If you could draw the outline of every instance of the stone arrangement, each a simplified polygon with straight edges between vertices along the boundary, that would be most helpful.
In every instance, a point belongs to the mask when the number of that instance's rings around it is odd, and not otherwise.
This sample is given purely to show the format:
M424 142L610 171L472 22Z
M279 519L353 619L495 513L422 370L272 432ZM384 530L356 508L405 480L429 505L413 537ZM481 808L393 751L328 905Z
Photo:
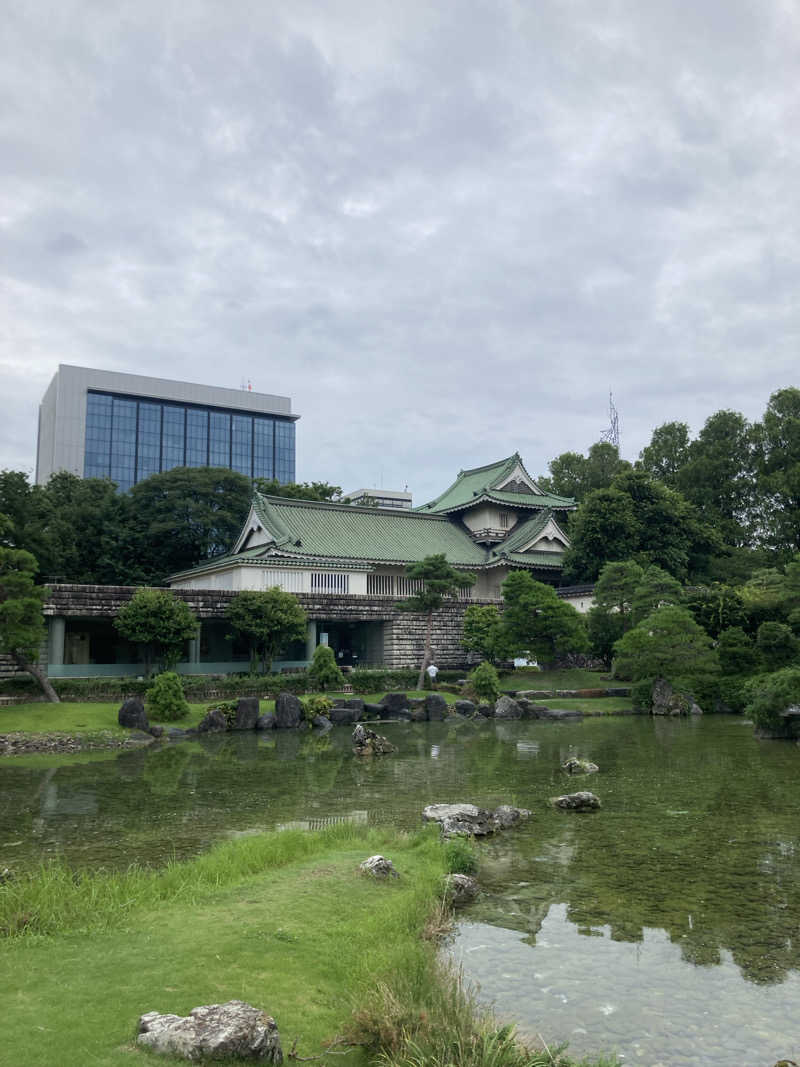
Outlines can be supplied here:
M485 836L513 826L531 815L530 810L504 805L492 811L467 803L435 804L426 806L423 810L422 817L425 822L435 822L440 825L442 836L449 837L465 835L474 836Z
M282 1065L283 1057L279 1033L275 1020L259 1009L239 1000L232 1000L222 1004L203 1005L195 1008L185 1017L153 1011L140 1016L136 1043L158 1053L175 1056L189 1060L234 1058Z
M384 737L361 724L356 724L352 736L354 754L361 756L378 756L387 755L397 751L396 747Z

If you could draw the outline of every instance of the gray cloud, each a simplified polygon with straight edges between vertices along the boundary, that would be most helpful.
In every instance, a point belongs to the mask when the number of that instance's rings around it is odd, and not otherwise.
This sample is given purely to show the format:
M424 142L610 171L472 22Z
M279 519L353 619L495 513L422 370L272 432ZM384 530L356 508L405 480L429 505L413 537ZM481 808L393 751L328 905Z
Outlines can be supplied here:
M4 389L0 441L3 466L33 465L38 399L60 361L232 386L249 377L257 390L290 394L298 412L298 477L354 485L410 486L421 503L447 484L457 470L519 450L536 473L559 451L587 448L604 428L609 387L621 411L624 454L633 459L658 423L679 417L698 430L709 413L726 406L759 418L771 391L796 382L800 245L797 220L800 15L782 0L637 4L445 0L429 3L279 0L265 4L73 3L29 4L9 13L0 66L0 301Z

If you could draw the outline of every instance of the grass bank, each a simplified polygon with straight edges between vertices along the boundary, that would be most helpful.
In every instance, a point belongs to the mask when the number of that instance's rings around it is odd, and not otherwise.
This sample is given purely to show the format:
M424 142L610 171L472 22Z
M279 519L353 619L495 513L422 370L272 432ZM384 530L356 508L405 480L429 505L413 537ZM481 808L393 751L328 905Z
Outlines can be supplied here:
M290 831L231 841L190 862L173 864L162 870L77 875L56 865L0 887L0 1009L4 1023L3 1060L37 1067L130 1064L146 1054L134 1051L133 1037L139 1014L153 1009L184 1014L198 1004L240 998L264 1008L277 1019L286 1053L297 1038L297 1055L314 1057L341 1034L359 1043L343 1061L349 1065L463 1064L478 1067L544 1067L566 1060L521 1055L506 1030L478 1021L466 994L439 974L434 942L422 936L437 912L442 876L452 863L433 830L410 835L340 825L317 834ZM402 877L380 884L357 873L359 861L375 851L390 856ZM158 1063L184 1062L160 1057Z
M607 671L593 671L577 668L547 671L530 670L522 668L503 673L500 680L500 687L504 690L543 689L590 689L613 688L622 684L611 679Z

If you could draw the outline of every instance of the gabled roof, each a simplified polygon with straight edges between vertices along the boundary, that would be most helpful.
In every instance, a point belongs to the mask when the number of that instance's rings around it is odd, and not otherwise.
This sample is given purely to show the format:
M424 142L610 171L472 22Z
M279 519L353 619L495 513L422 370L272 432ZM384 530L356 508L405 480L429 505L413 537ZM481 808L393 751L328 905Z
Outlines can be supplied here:
M577 506L574 499L545 493L528 473L518 452L508 458L482 467L460 471L455 482L436 499L415 509L419 513L436 514L447 514L474 506L484 501L489 501L517 508L544 509L573 509ZM525 487L529 491L508 490L505 485L510 481Z
M517 524L506 539L501 544L494 546L494 552L508 554L522 551L529 545L552 524L562 539L565 545L569 546L569 539L556 521L552 509L546 509Z

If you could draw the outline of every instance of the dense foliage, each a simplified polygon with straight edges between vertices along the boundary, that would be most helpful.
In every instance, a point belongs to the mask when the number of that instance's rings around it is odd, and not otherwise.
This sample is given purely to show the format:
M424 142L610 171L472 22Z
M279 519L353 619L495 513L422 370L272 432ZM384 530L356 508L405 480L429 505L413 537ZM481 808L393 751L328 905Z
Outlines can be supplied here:
M468 675L468 687L475 695L483 701L494 704L500 696L499 678L495 667L487 661L483 661Z
M287 649L292 642L302 640L306 632L307 618L296 597L276 587L263 591L243 591L237 594L227 606L226 617L235 633L248 641L250 648L250 672L255 674L260 666L262 675L268 673L275 658Z
M189 714L190 708L185 697L181 679L176 672L166 671L157 676L148 690L146 700L149 713L149 717L159 722L167 722L176 721Z
M46 635L46 628L42 607L47 595L46 588L36 585L34 580L38 567L36 560L29 552L0 546L0 652L10 655L18 667L32 675L49 700L57 703L59 698L36 662L41 644ZM4 516L0 516L0 536L10 528Z
M167 670L180 660L185 642L196 637L198 632L197 621L188 606L167 590L140 588L118 613L114 625L123 637L142 646L146 675L150 674L153 664L157 663L160 669Z
M344 677L336 662L333 650L327 645L320 644L315 648L311 663L308 669L308 677L311 684L323 691L330 688L340 688L344 682Z

